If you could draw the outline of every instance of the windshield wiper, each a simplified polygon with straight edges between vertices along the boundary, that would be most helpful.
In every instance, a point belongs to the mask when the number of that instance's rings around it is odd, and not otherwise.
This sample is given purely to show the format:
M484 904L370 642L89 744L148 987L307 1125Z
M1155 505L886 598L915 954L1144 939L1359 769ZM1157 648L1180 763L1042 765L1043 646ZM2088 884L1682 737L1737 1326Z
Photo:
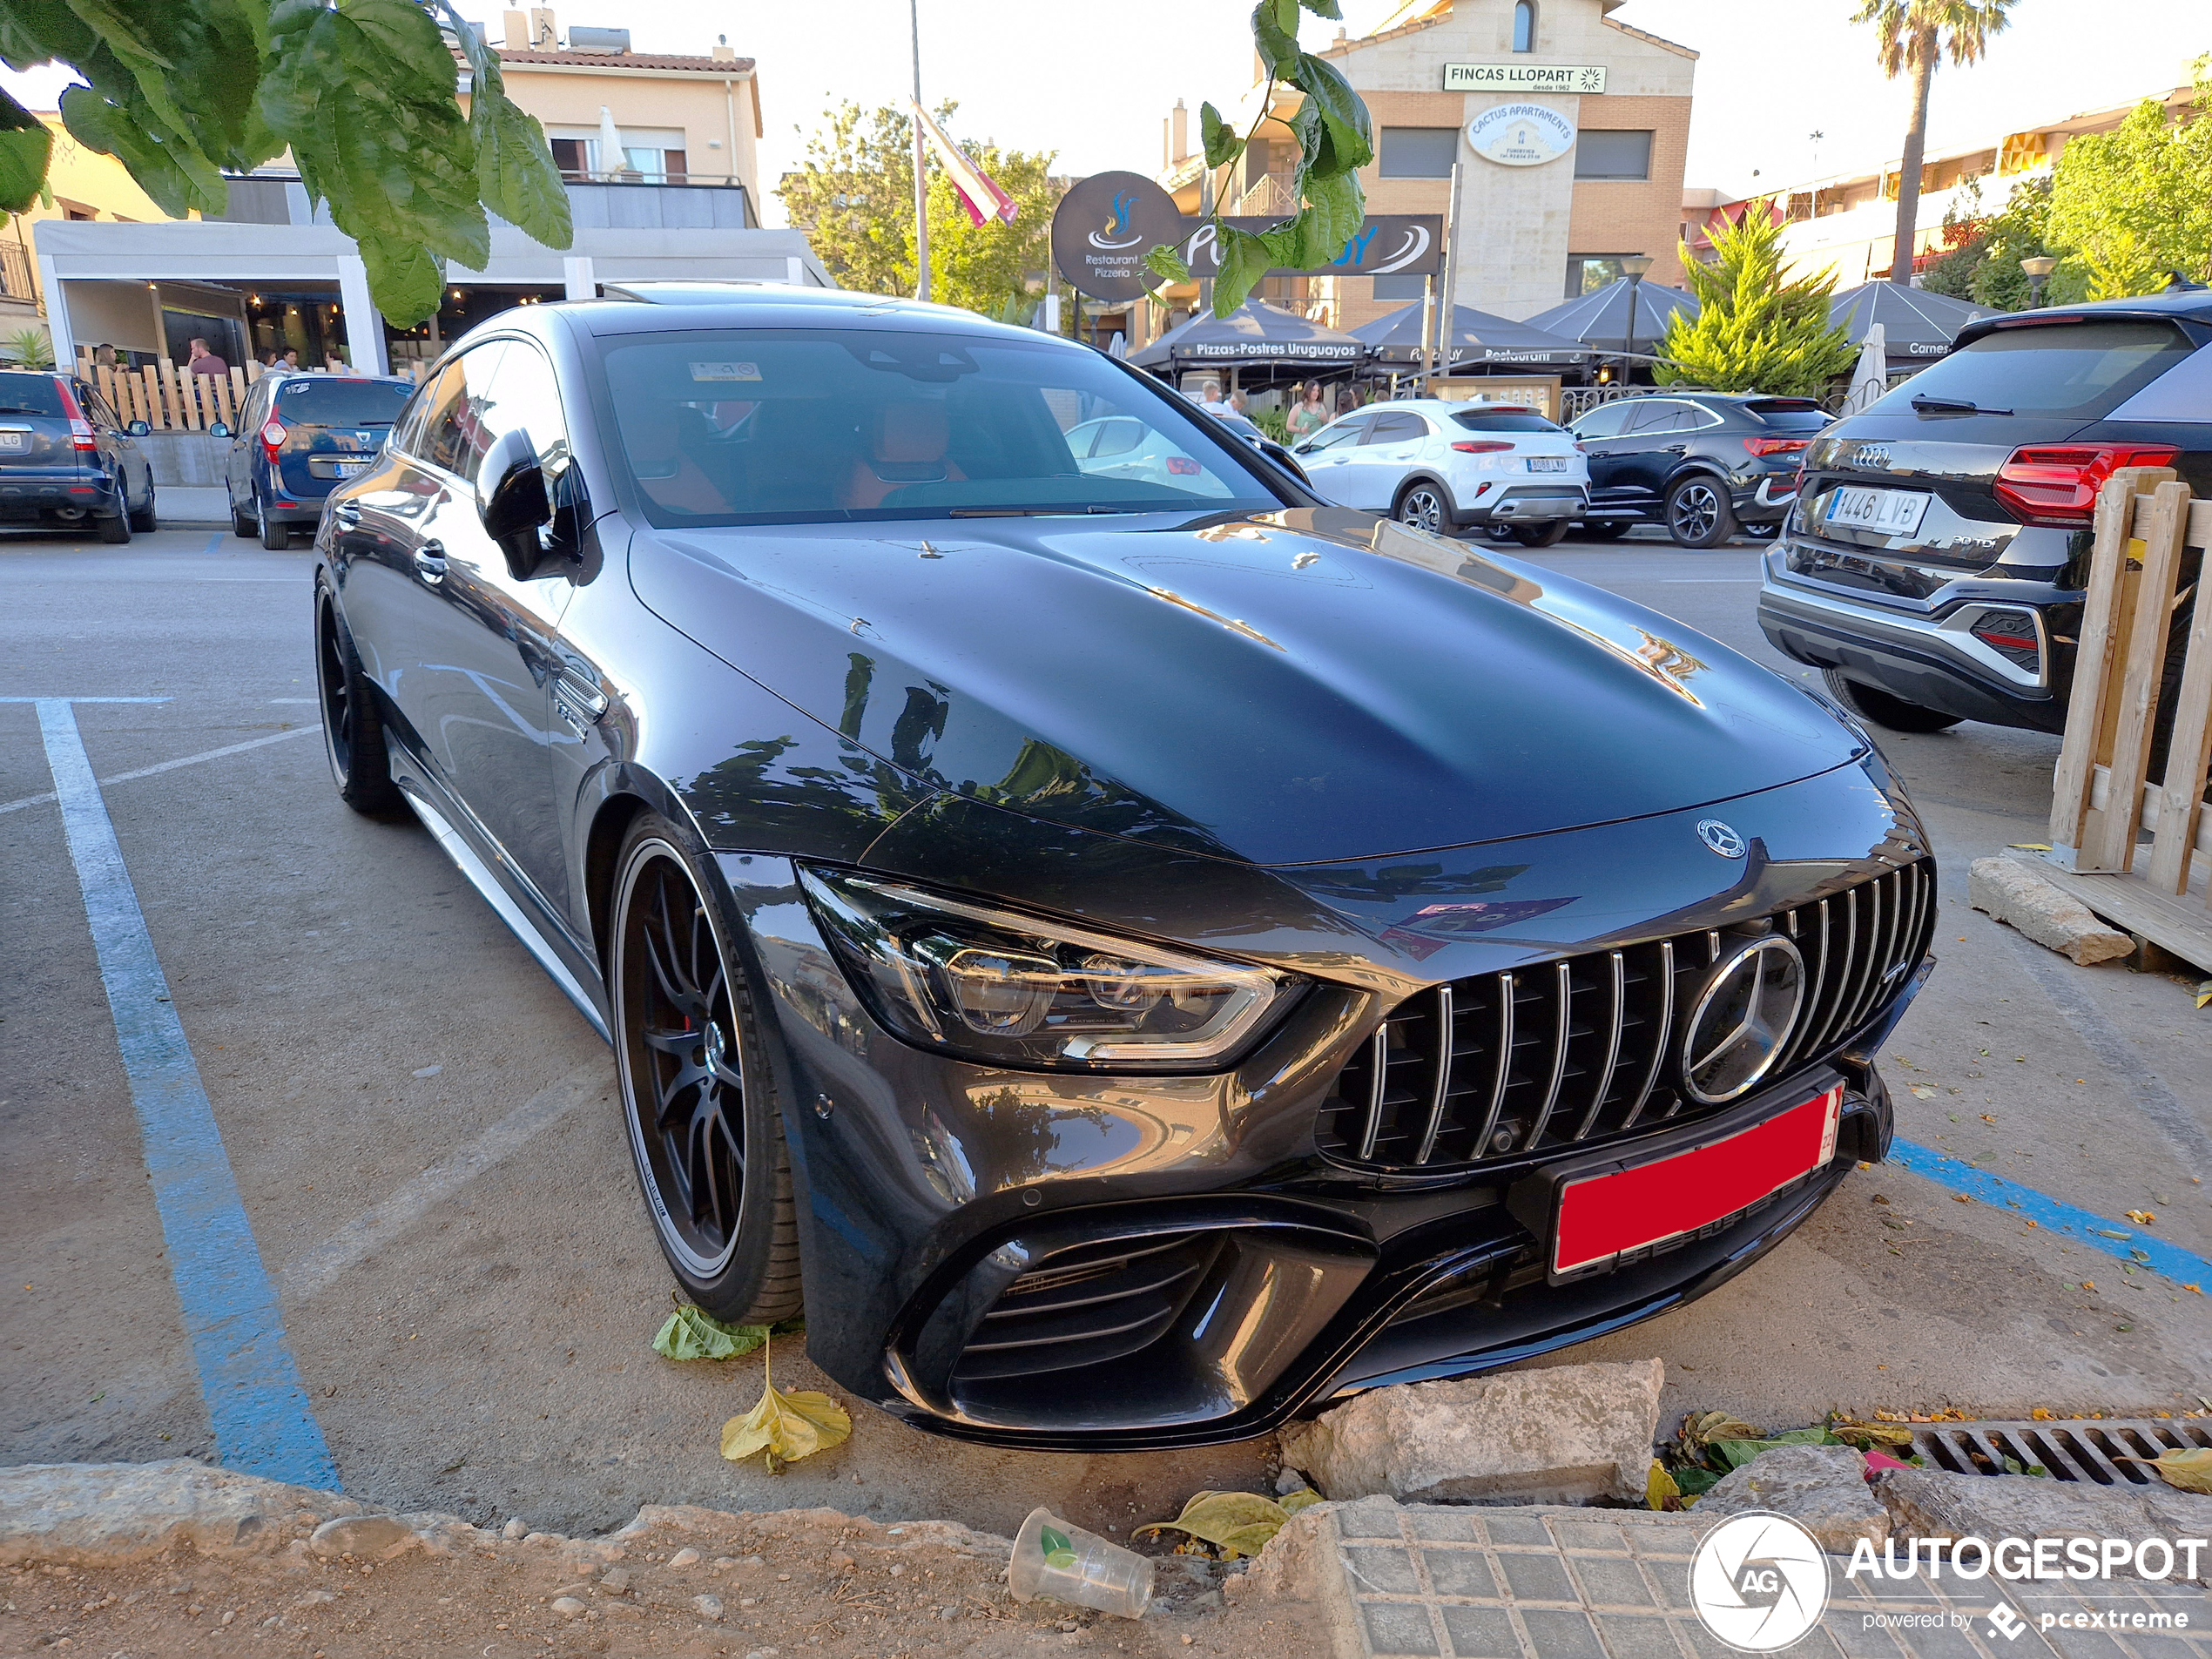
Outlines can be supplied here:
M1916 395L1911 401L1911 406L1919 413L1938 412L2001 415L2012 415L2013 411L2007 408L1986 408L1970 401Z
M956 507L948 509L948 516L955 518L1046 516L1069 516L1096 514L1120 514L1173 509L1091 504L1083 506L1066 505L1022 507Z

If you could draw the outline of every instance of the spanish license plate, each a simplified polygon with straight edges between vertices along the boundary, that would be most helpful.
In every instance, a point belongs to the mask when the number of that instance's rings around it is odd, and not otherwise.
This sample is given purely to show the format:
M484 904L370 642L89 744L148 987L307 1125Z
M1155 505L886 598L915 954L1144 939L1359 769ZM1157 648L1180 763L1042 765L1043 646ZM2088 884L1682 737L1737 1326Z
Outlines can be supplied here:
M1927 493L1844 486L1831 490L1823 518L1828 527L1867 530L1889 536L1909 536L1917 532L1932 498Z
M351 477L367 470L371 464L368 460L357 461L341 461L333 463L335 475L341 478Z
M1562 456L1527 456L1527 469L1532 472L1565 472L1568 469L1568 459Z
M1647 1251L1721 1223L1819 1170L1834 1157L1843 1091L1840 1082L1812 1098L1703 1143L1637 1163L1613 1160L1569 1174L1556 1185L1548 1267L1554 1279L1611 1267L1625 1254Z
M9 451L20 452L26 451L30 446L30 435L24 432L14 431L0 431L0 452Z

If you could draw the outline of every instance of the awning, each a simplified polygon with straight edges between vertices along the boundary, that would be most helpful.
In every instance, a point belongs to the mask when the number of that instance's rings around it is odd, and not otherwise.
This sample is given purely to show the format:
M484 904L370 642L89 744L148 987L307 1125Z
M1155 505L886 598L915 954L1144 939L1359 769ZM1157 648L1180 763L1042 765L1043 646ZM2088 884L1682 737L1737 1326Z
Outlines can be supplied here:
M1888 365L1893 369L1919 366L1947 355L1957 334L1970 321L1998 314L1993 310L1932 291L1912 288L1885 280L1869 282L1834 295L1828 317L1831 325L1844 328L1852 345L1863 345L1871 328L1878 324L1884 329Z
M1368 354L1363 341L1255 298L1221 320L1205 310L1130 356L1129 361L1140 368L1157 369L1204 366L1354 366Z
M1590 347L1572 339L1461 305L1453 308L1446 369L1479 369L1487 367L1580 366L1592 353ZM1421 361L1424 306L1415 302L1350 330L1352 337L1367 345L1379 363L1419 365Z
M1620 354L1629 349L1630 293L1635 293L1633 337L1637 356L1653 355L1666 334L1672 316L1680 311L1694 318L1702 307L1693 293L1647 280L1633 284L1622 279L1527 319L1528 326L1576 341L1600 354Z

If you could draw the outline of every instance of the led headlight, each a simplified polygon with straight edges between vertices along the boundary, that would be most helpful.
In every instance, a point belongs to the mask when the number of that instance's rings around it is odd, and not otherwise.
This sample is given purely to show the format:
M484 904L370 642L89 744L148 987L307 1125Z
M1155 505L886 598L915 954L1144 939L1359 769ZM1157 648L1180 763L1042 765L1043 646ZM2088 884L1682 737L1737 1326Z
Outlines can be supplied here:
M802 887L846 975L879 1019L907 1040L988 1063L1065 1069L1218 1070L1228 1066L1294 1001L1306 982L1295 975L1101 934L851 873L802 869Z

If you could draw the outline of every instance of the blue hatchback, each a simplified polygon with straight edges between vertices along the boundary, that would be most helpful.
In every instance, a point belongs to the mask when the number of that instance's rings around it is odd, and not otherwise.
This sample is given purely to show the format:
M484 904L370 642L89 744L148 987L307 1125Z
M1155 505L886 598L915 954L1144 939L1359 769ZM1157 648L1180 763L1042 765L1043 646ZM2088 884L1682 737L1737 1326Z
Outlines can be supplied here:
M373 465L400 411L415 388L408 379L273 372L263 374L247 395L228 455L226 482L233 532L241 536L259 536L265 548L285 548L295 526L313 528L333 487Z

